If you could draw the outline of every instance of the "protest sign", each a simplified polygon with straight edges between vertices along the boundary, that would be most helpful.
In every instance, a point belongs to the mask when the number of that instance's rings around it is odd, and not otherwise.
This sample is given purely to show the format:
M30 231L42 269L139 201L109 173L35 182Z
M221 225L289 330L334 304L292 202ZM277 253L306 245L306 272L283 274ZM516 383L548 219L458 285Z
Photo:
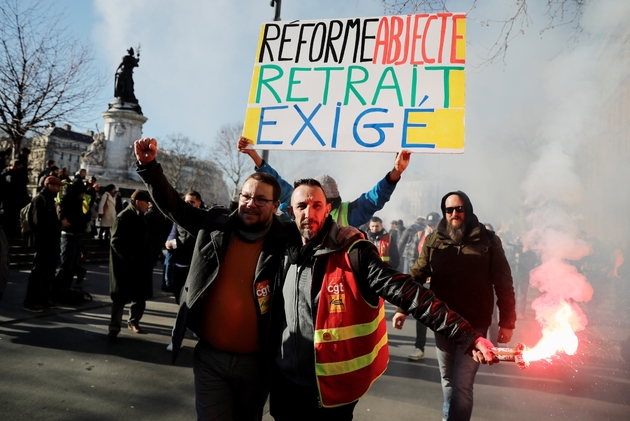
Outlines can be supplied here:
M403 148L426 153L461 153L464 149L466 15L462 13L439 13L399 16L264 23L261 29L248 101L243 135L251 140L256 149L366 151L397 151Z

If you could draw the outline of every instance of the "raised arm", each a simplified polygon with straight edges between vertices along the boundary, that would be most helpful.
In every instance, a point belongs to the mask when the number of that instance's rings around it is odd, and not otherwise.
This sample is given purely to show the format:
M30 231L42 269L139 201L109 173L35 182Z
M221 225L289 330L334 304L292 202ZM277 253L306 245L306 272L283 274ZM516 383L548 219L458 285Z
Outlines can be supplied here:
M249 155L255 165L255 172L263 172L272 175L279 183L281 187L280 204L281 202L280 209L284 211L290 205L290 201L293 190L293 186L282 178L277 171L262 159L256 151L256 150L247 148L248 145L253 143L248 139L241 136L238 143L238 148L239 152Z
M397 155L393 169L369 191L363 194L349 204L348 213L348 223L352 226L359 226L369 221L372 216L383 208L385 204L389 201L402 174L409 165L411 153L407 150L402 150Z
M168 181L164 174L161 166L156 160L158 149L157 140L152 138L144 138L139 140L135 141L134 146L135 153L139 164L137 170L138 174L144 182L156 205L164 215L190 233L195 237L202 226L206 216L206 211L194 207L186 203Z

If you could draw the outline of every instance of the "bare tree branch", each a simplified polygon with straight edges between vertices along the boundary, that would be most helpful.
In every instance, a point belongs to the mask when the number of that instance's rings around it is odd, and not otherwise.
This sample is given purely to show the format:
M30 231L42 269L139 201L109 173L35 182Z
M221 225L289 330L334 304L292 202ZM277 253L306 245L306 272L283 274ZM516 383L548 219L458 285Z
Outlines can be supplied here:
M92 69L93 60L90 49L84 44L66 34L65 28L61 27L59 15L52 13L51 8L38 1L26 6L18 0L0 0L0 93L0 129L6 133L18 150L27 133L32 131L37 133L51 122L60 121L75 123L81 120L81 114L93 107L97 94L104 85L104 78L97 77Z
M237 195L242 183L243 179L252 172L251 163L249 157L237 151L237 146L238 140L242 133L243 127L243 123L235 123L231 124L225 124L220 127L215 139L215 147L212 152L212 156L217 165L223 172L230 189L232 200L236 200Z
M160 162L166 176L178 192L183 193L194 190L200 193L205 203L210 205L217 204L226 205L228 200L227 195L227 189L221 173L214 162L203 158L201 145L192 141L182 134L168 135L161 146Z
M509 12L505 18L500 20L482 19L474 19L474 11L479 0L470 0L468 12L469 18L477 21L483 26L491 26L498 25L500 29L495 42L490 47L482 65L487 65L500 60L504 60L507 55L509 43L524 32L533 22L528 12L528 7L534 0L517 0L505 3L509 5ZM574 32L571 41L575 42L582 32L580 21L585 8L589 0L546 0L546 11L547 23L539 30L540 34L552 30L568 26L573 28ZM423 13L435 13L452 11L447 8L448 0L381 0L386 13L390 14Z

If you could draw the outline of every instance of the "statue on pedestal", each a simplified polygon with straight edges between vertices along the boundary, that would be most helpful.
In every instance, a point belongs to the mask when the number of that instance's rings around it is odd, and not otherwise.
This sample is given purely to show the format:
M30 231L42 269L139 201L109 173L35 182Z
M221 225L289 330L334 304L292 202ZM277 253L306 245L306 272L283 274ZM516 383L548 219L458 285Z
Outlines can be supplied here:
M93 142L89 145L87 151L82 154L83 162L88 165L94 165L103 166L105 163L106 149L106 145L103 134L98 134L95 138Z
M139 48L136 56L132 47L127 50L127 55L123 57L121 62L116 71L115 80L115 92L114 96L125 102L138 104L138 101L135 96L134 91L133 68L139 66L140 54Z

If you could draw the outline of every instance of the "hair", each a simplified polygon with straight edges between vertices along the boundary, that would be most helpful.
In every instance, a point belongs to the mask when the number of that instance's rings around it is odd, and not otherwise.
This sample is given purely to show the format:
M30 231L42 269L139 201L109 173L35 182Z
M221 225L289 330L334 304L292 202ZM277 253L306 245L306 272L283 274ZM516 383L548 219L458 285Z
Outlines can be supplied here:
M370 219L370 222L381 223L382 225L382 219L378 217L374 216Z
M50 167L54 165L55 164L55 160L53 159L51 159L47 161L47 166Z
M280 197L281 191L281 187L276 178L269 174L262 172L257 172L250 175L245 181L246 182L251 179L270 185L273 189L273 200L278 201Z
M187 191L185 195L189 195L194 197L201 202L202 202L202 199L200 193L194 190Z
M189 195L195 197L201 203L201 207L204 207L204 203L199 192L194 190L189 190L185 195L185 196Z
M318 187L322 189L323 191L323 188L321 184L318 180L311 178L302 178L304 179L299 179L295 181L293 187L296 188L303 185L311 187Z

